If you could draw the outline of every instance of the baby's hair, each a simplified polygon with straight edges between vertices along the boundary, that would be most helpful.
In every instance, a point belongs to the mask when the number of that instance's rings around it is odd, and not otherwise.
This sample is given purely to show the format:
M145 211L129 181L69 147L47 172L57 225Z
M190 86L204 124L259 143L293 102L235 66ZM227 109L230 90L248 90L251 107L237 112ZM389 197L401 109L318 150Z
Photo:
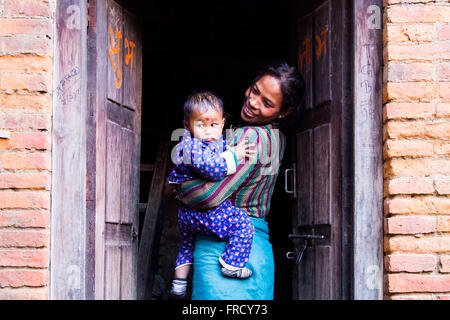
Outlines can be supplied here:
M186 100L184 104L184 120L188 121L193 111L196 110L203 113L210 109L214 109L219 111L224 115L224 109L222 100L215 94L210 91L203 91L199 92L195 92L189 95Z

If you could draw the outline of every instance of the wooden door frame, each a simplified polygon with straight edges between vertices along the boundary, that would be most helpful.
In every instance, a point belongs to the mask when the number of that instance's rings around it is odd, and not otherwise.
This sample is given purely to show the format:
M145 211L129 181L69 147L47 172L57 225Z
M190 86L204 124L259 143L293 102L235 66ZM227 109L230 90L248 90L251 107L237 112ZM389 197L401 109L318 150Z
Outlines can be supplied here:
M87 68L91 61L88 55L88 0L59 0L56 4L54 29L53 114L52 147L51 234L50 271L50 299L93 299L95 291L95 268L88 256L96 249L88 244L95 240L95 218L91 215L95 211L95 203L89 203L92 180L87 177L88 169L86 146L89 135L93 133L89 128L93 116L92 97L87 94L88 78ZM353 181L343 181L344 185L350 184L353 188L353 198L342 201L352 201L353 214L349 219L352 223L351 230L345 226L344 237L351 237L353 252L350 258L353 278L348 280L353 288L353 299L383 299L383 206L382 132L382 0L359 0L350 4L352 13L351 22L353 43L352 58L352 72L348 79L353 82L353 119L346 121L353 121ZM367 65L373 66L370 73ZM367 55L367 49L374 54Z
M352 2L352 11L353 47L352 54L353 68L352 72L353 94L353 213L353 300L375 300L383 298L383 171L382 147L383 143L382 134L382 74L383 70L382 59L382 26L383 4L382 0L360 0Z
M54 39L53 106L52 157L51 224L50 281L50 299L65 300L103 299L102 285L104 276L103 267L102 236L105 231L103 225L105 210L104 170L96 170L103 167L103 157L95 156L106 152L104 133L99 126L103 122L98 118L106 116L104 110L99 109L106 97L98 97L97 88L105 85L96 78L97 70L106 70L107 52L97 52L97 42L107 43L107 30L96 30L97 14L103 11L104 0L57 0L55 10ZM114 0L120 4L127 0Z
M342 135L339 145L343 160L340 181L342 192L338 206L342 211L342 250L341 291L343 299L368 300L383 299L383 187L382 130L382 19L383 8L381 0L363 0L353 1L341 0L339 4L343 10L345 25L343 32L348 33L344 41L332 45L343 46L342 63L348 63L348 73L336 78L350 84L343 87L340 98L342 103L341 131ZM304 12L293 12L292 19L298 19L299 15L306 14L315 8L314 4L305 4ZM295 53L293 61L299 59ZM350 154L350 161L346 158L346 154Z
M50 299L72 299L79 300L86 299L88 289L86 285L87 274L86 269L87 260L86 253L87 235L89 226L86 222L86 196L87 192L86 175L87 171L86 164L87 121L88 117L87 110L87 14L87 0L58 0L56 4L54 30L53 106L52 139L52 175L51 210L50 281Z

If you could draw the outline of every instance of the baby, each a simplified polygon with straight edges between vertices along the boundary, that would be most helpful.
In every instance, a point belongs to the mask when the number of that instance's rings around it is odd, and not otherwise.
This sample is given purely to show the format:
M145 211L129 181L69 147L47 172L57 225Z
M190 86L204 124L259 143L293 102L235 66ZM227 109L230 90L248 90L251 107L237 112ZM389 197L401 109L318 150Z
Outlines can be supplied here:
M169 177L169 184L177 184L194 179L201 178L211 181L217 181L235 172L238 162L245 157L249 157L254 153L244 141L233 147L227 146L222 134L225 121L222 100L212 93L207 91L192 94L187 99L184 105L184 134L182 140L176 146L172 159L175 166ZM244 266L248 261L254 233L254 227L245 211L233 206L228 199L215 208L202 209L190 208L182 206L178 213L178 225L181 237L181 246L176 260L174 277L171 293L180 297L185 295L187 286L187 278L193 262L193 253L196 234L216 234L219 238L227 241L225 249L219 258L222 276L244 280L252 275L252 271Z

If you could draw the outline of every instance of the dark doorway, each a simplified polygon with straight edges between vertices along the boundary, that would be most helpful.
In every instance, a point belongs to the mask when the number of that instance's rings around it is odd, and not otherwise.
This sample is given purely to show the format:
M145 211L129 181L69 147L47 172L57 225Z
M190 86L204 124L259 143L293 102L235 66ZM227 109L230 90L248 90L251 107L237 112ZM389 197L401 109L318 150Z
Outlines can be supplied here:
M291 1L271 1L249 0L247 1L195 1L173 3L165 1L147 1L145 9L141 9L144 28L142 127L141 164L154 163L158 147L159 137L163 134L170 134L174 129L182 127L182 106L185 96L194 90L208 89L216 92L224 101L226 112L230 115L228 125L237 122L245 91L259 70L267 63L274 60L284 60L294 65L297 48L292 39L293 20L291 16ZM275 259L275 299L292 300L292 264L284 257L291 245L287 236L291 230L291 211L290 196L284 192L284 172L286 161L283 161L273 198L268 218ZM157 224L158 237L153 258L154 269L158 279L157 283L169 286L173 275L173 266L178 246L178 232L176 224L176 205L168 199L164 206L164 212ZM152 172L141 170L140 203L146 203L149 191ZM154 299L164 299L164 288L156 288ZM290 159L288 149L283 160ZM177 143L172 141L171 148Z

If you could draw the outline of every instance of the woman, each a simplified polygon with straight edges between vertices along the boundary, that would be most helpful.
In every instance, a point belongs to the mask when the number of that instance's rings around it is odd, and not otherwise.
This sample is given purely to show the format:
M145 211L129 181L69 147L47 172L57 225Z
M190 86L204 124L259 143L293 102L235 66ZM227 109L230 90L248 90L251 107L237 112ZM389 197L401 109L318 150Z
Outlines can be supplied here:
M253 272L253 276L245 280L225 278L221 275L217 260L226 243L211 235L197 236L194 254L194 267L192 300L273 300L274 278L274 264L272 247L269 241L268 227L265 218L269 211L271 198L285 146L285 137L278 129L286 128L295 121L303 108L304 82L296 69L283 62L267 66L257 77L245 93L245 97L241 112L241 118L246 125L236 128L231 136L233 145L247 139L248 143L256 145L256 157L239 164L236 173L218 182L207 182L203 180L194 180L183 183L177 190L177 198L187 206L198 208L208 208L217 206L226 199L231 200L232 204L246 211L255 227L255 231L250 258L247 265Z

